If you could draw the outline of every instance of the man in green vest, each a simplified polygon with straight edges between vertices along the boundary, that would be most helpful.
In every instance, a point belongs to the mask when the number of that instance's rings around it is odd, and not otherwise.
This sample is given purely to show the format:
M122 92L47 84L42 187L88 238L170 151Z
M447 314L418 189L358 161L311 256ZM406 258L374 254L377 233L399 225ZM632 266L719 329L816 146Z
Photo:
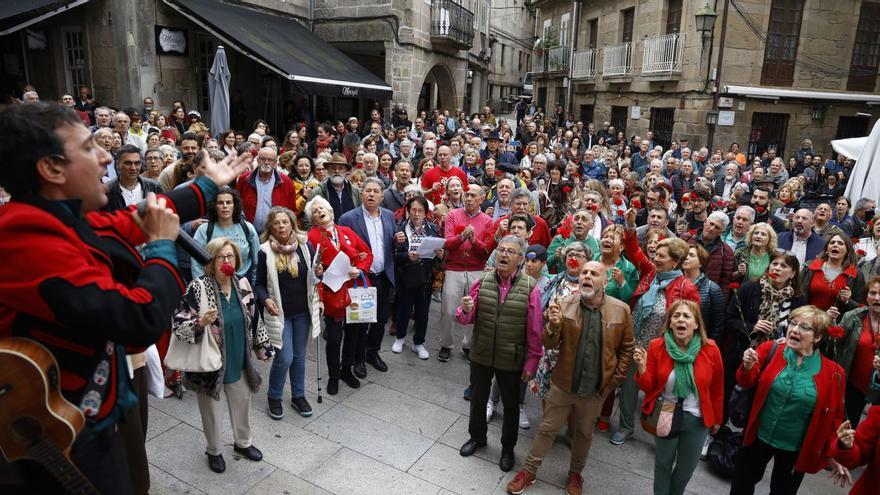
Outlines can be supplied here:
M628 304L606 295L605 288L608 281L608 270L599 261L589 261L582 266L579 279L580 293L554 299L549 304L547 314L548 322L542 333L543 346L548 349L559 349L558 360L550 378L551 386L546 396L542 422L533 441L529 456L522 469L507 486L508 493L519 495L534 483L538 468L552 447L557 433L566 423L574 424L567 489L568 495L582 494L583 479L581 474L585 466L593 435L593 428L604 400L625 378L631 362L634 348L632 318Z
M535 374L538 361L542 355L541 330L543 319L541 309L541 292L534 279L520 269L527 245L524 240L513 236L506 236L500 241L496 250L495 271L487 273L474 283L468 295L463 297L456 313L456 319L461 325L474 324L470 356L470 381L472 389L469 429L470 439L460 448L460 456L469 456L487 444L487 419L485 413L493 377L498 381L504 406L502 434L502 452L498 466L505 472L511 470L515 464L514 451L518 436L520 381L529 381Z

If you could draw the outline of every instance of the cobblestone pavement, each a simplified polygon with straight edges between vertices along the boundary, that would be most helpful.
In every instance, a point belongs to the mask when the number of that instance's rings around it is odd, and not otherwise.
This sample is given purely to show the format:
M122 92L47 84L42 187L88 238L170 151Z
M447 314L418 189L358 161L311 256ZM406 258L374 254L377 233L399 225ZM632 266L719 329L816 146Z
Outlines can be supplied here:
M302 419L289 405L289 387L284 396L285 417L275 422L266 413L266 384L269 366L263 366L264 385L252 401L251 425L254 443L265 454L262 462L252 462L232 452L232 430L224 431L226 472L218 475L208 469L195 394L187 391L183 399L151 400L146 448L152 475L152 494L369 494L468 495L501 494L525 459L540 419L540 401L529 393L525 408L532 427L520 431L514 472L504 473L499 469L501 416L497 413L489 425L489 445L469 458L459 457L458 448L466 441L469 404L461 398L468 381L468 367L459 351L448 364L436 360L438 344L434 334L440 305L433 302L427 344L432 358L422 362L407 346L399 356L389 351L394 337L386 336L382 354L390 370L381 374L368 365L368 378L357 391L341 384L338 396L325 396L318 404L314 340L310 345L307 366L307 397L314 409L314 416ZM586 494L651 494L654 444L650 436L640 431L622 447L609 444L610 433L596 432L584 476ZM569 449L558 441L538 473L538 481L527 493L536 495L565 493ZM712 474L702 461L688 488L688 494L727 494L730 483ZM847 493L831 484L825 472L805 477L800 495L830 495ZM757 493L769 492L769 469ZM322 370L323 384L327 373Z

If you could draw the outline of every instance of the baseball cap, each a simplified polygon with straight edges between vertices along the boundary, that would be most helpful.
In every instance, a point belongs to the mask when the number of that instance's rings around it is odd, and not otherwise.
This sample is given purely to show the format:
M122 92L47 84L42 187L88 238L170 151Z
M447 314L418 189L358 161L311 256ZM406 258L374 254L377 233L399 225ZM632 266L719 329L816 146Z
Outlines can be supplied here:
M528 246L525 255L526 259L537 259L546 262L547 260L547 251L545 247L538 244Z
M194 110L190 110L187 115L190 116L195 116L199 118L199 119L201 118L201 114L198 111Z

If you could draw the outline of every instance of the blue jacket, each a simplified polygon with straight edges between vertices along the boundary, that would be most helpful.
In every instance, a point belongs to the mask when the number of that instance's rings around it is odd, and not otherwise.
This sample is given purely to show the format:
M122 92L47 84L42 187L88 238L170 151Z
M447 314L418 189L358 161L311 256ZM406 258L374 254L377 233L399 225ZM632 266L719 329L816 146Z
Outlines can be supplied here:
M818 256L824 247L825 243L821 236L814 232L807 238L807 246L805 258L805 264L810 262ZM778 234L777 248L791 252L793 244L794 231L786 231Z
M395 266L393 253L394 245L394 240L396 225L393 212L387 209L380 207L380 212L383 230L384 263L384 272L393 286L395 284ZM365 243L370 244L370 238L363 215L365 210L360 206L343 214L337 221L338 224L352 229Z

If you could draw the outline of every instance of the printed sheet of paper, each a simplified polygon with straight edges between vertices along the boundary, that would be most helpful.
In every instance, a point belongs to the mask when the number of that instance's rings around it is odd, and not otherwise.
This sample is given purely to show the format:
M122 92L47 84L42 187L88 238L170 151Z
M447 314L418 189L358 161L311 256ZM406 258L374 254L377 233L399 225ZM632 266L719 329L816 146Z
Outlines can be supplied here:
M350 259L347 255L340 251L328 267L324 270L322 282L334 292L338 291L349 278L348 273L351 268Z
M418 249L418 256L423 259L427 258L430 259L436 257L435 250L443 248L445 242L445 238L431 237L424 237L421 242Z

